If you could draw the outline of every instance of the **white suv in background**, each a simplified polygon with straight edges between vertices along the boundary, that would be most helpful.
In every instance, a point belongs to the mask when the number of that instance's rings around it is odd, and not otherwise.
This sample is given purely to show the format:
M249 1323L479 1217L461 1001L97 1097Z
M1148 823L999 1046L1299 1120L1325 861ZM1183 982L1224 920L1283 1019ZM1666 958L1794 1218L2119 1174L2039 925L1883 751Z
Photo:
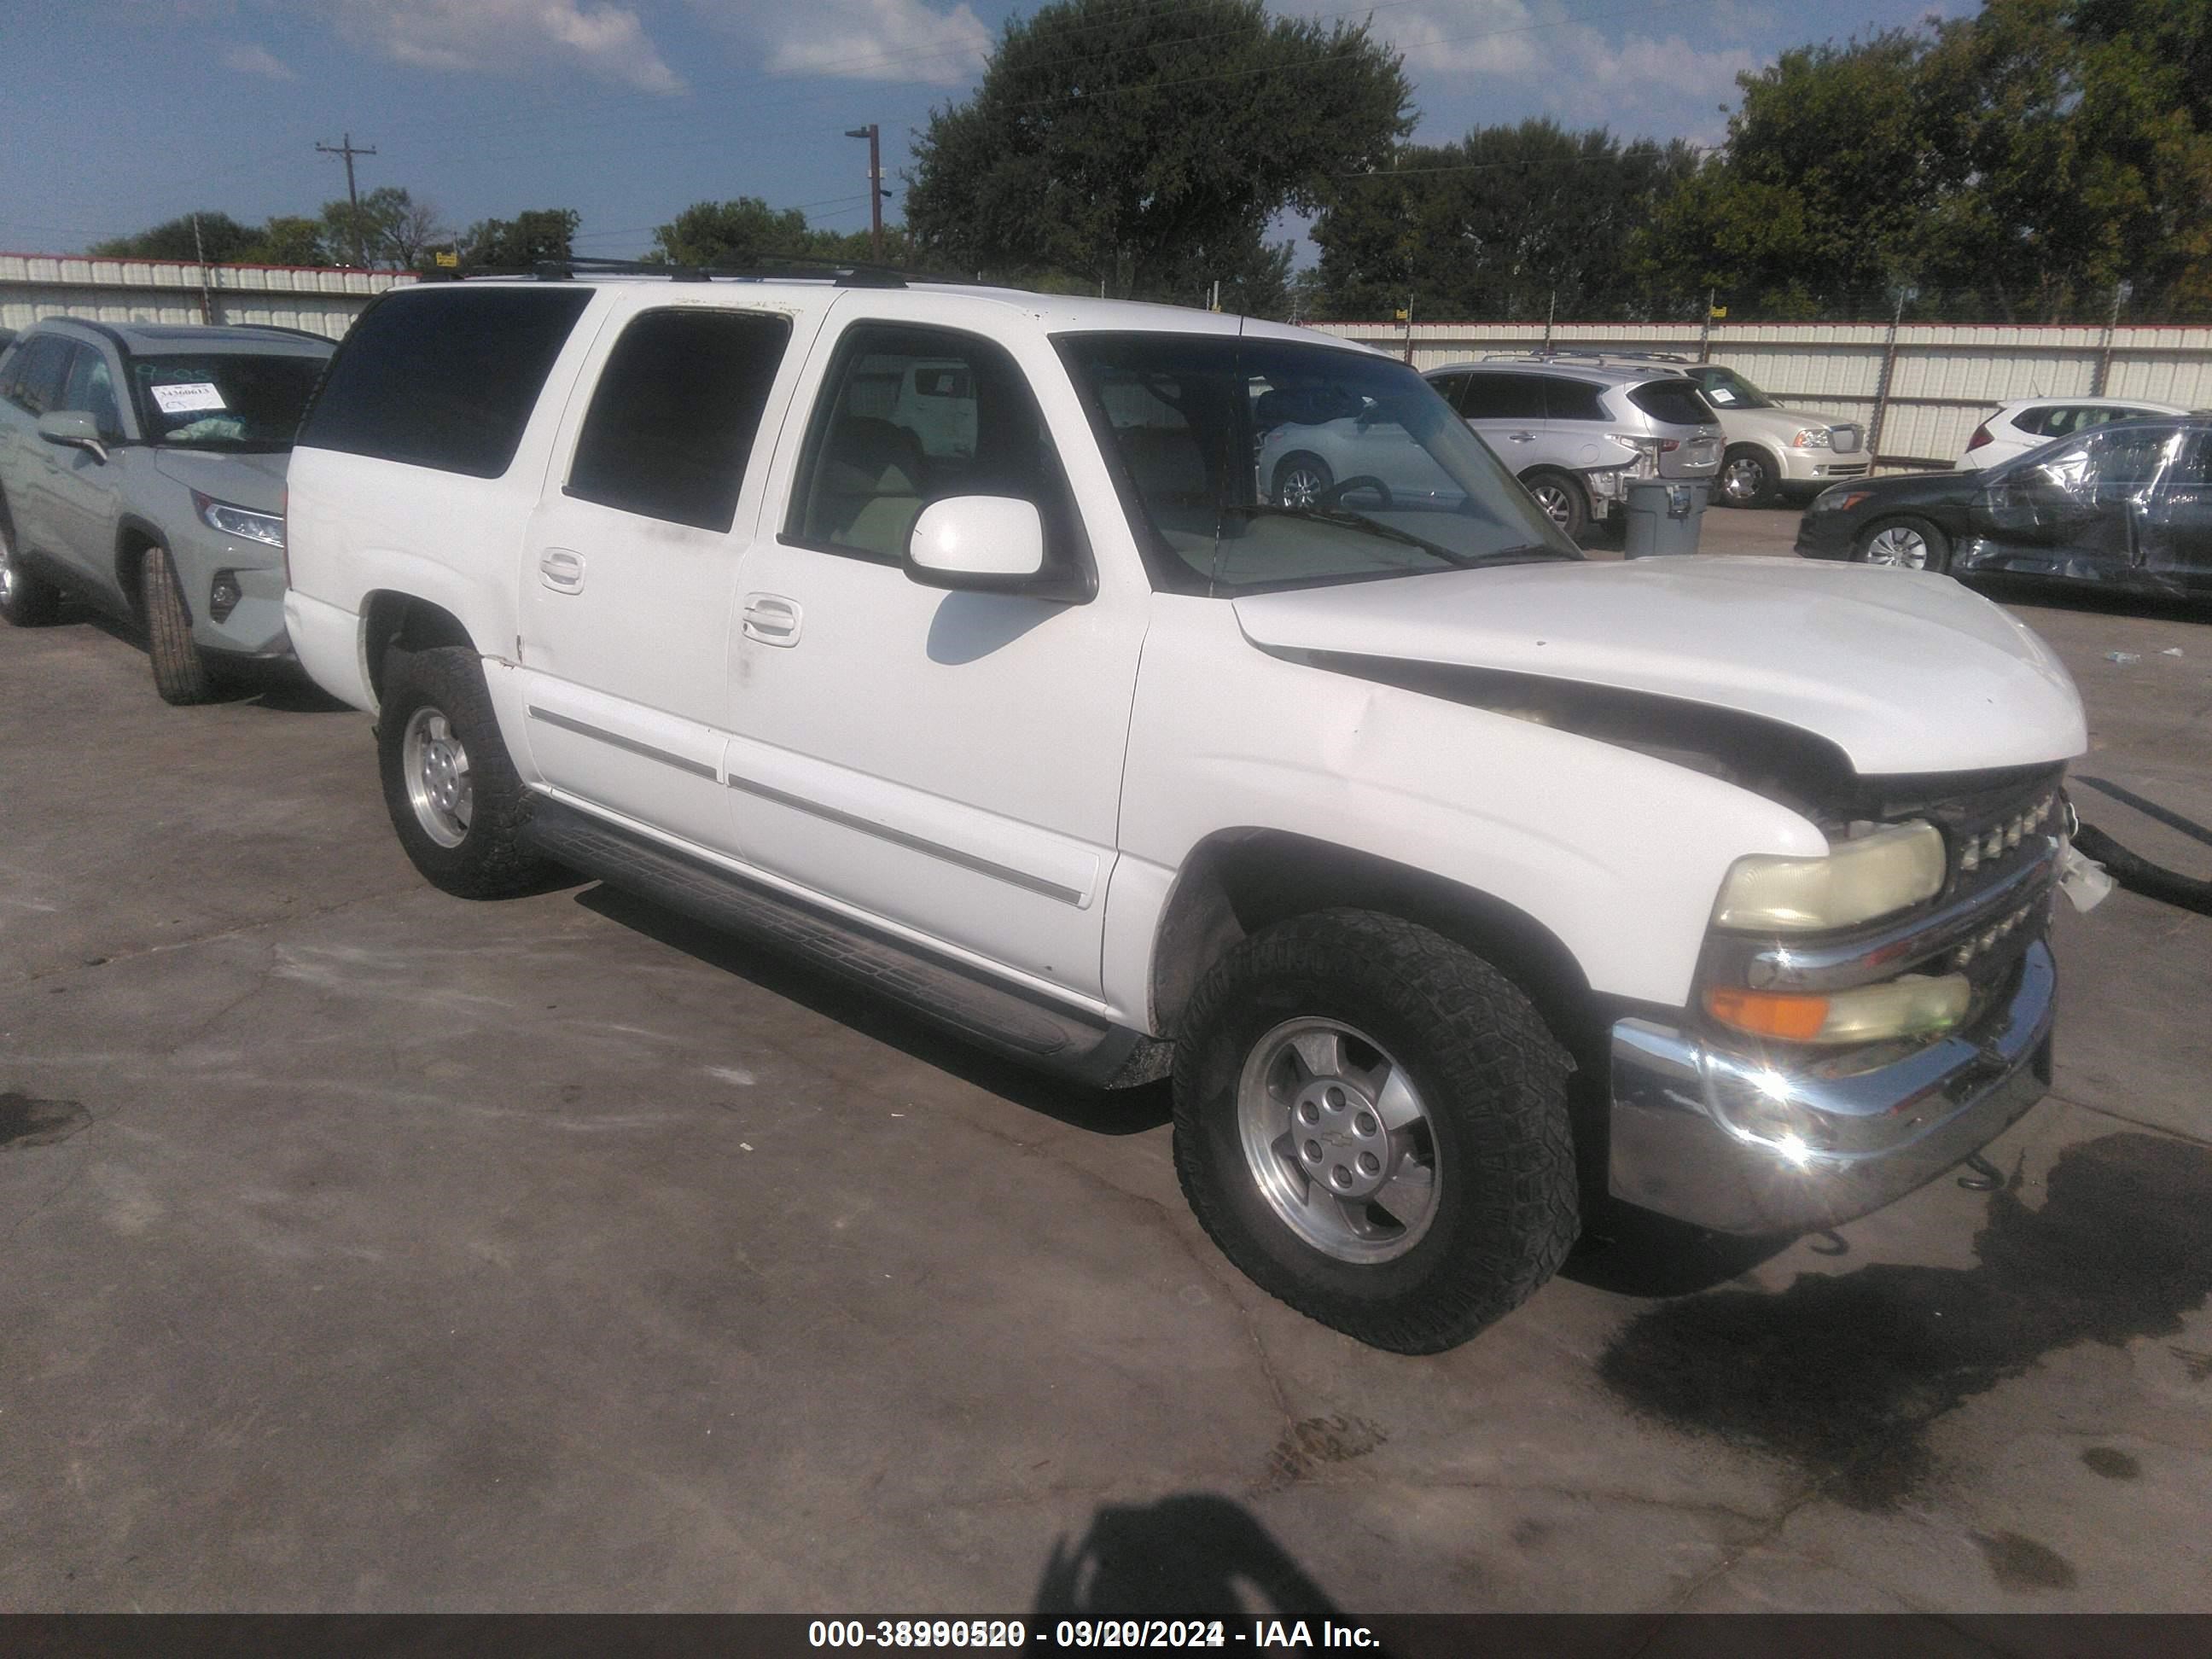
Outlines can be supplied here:
M1959 471L1985 469L2060 438L2074 435L2115 421L2140 416L2179 416L2191 412L2176 406L2148 402L2106 398L2038 398L2009 402L1978 425L1956 465Z
M1711 363L1686 364L1680 371L1697 383L1717 411L1728 443L1715 499L1724 505L1754 507L1775 505L1786 494L1806 497L1837 482L1867 476L1873 464L1863 426L1781 404L1734 369Z

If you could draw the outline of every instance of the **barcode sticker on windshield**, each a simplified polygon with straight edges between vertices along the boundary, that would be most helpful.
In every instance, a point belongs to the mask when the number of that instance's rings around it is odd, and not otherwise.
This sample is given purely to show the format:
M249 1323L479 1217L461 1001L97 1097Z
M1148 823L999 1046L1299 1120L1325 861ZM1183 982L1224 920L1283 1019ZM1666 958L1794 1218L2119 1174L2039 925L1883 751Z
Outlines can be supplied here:
M220 410L227 407L219 388L211 382L193 382L156 386L150 388L151 393L161 412L167 415L178 415L205 410Z

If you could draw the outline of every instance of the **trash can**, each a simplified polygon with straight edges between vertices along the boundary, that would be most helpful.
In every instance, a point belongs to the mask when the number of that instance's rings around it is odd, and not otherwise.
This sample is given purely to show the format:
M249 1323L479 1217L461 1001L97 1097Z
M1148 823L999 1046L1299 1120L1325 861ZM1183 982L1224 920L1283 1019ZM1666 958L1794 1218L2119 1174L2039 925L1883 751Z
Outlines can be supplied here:
M1647 480L1630 483L1626 491L1625 557L1632 559L1644 556L1694 554L1698 550L1702 517L1706 504L1707 487L1703 483Z

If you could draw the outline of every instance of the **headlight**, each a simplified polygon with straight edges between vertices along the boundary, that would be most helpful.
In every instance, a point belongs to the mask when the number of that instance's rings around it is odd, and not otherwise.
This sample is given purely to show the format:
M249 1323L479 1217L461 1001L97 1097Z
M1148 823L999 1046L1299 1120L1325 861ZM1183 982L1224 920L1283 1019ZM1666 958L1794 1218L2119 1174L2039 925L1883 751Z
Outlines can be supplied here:
M1717 1021L1748 1034L1784 1042L1841 1044L1935 1035L1958 1024L1970 1009L1972 990L1964 974L1936 976L1909 975L1885 983L1821 995L1778 994L1717 986L1705 993L1705 1008Z
M1836 844L1826 856L1806 859L1755 854L1736 860L1723 882L1713 915L1714 927L1729 930L1796 933L1837 929L1881 917L1940 893L1946 876L1946 846L1934 825L1917 820Z
M1870 492L1838 488L1825 491L1814 501L1810 510L1816 513L1847 510L1866 499Z
M194 490L192 499L203 521L216 531L239 538L258 542L280 549L285 546L283 516L253 510L223 502Z
M1832 433L1827 428L1808 428L1799 429L1792 437L1792 447L1799 448L1828 448L1832 447Z

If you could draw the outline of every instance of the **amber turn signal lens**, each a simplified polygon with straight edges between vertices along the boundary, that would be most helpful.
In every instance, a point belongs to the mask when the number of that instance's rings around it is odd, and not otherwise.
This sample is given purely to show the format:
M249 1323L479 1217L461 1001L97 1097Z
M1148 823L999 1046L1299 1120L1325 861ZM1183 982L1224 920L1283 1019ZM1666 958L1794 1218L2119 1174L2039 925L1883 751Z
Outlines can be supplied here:
M1796 1042L1811 1042L1823 1031L1829 1012L1829 1000L1823 996L1781 994L1729 988L1713 988L1705 992L1706 1012L1723 1024L1750 1034Z

